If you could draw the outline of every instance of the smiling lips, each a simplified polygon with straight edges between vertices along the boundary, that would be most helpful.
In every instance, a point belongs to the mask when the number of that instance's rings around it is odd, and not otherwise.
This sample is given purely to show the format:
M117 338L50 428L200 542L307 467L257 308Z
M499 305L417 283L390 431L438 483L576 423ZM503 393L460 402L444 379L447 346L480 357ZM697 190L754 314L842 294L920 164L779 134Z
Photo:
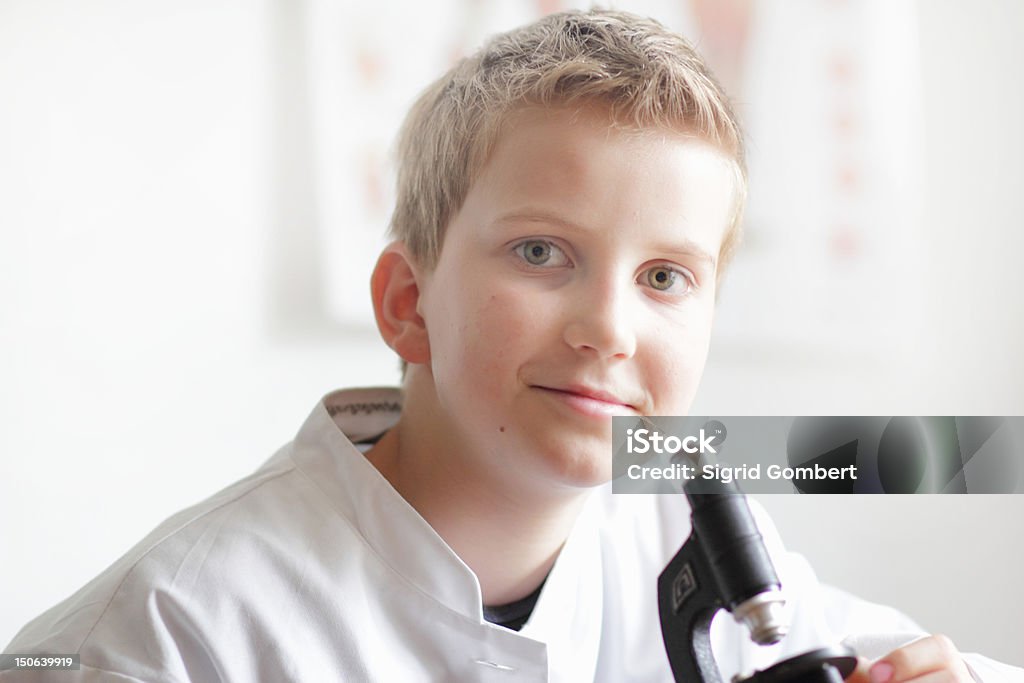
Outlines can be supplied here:
M536 385L532 388L537 389L584 415L597 418L605 418L617 415L633 415L638 414L638 410L631 404L624 401L610 393L581 386L551 387Z

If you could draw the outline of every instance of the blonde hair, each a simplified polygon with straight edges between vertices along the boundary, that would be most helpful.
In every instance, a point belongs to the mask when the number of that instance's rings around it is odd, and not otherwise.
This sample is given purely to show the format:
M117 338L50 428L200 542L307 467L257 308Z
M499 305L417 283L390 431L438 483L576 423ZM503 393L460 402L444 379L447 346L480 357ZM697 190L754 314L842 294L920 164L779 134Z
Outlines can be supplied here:
M687 131L708 140L735 160L737 195L734 215L719 253L719 275L735 250L746 193L746 172L741 131L725 93L689 42L654 20L619 11L592 9L588 11L572 10L546 16L531 24L493 37L476 53L459 61L420 95L406 117L397 141L397 198L389 229L392 238L402 240L419 264L430 269L436 266L447 225L462 205L474 179L484 165L507 116L518 109L531 106L555 107L598 103L606 108L613 123L642 129L663 128Z

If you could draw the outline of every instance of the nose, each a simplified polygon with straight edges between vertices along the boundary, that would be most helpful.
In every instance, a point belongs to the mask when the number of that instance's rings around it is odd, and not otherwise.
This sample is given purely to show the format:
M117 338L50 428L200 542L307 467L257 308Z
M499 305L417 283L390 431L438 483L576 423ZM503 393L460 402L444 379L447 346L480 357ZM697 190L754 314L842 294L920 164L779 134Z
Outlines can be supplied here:
M578 293L571 300L563 335L564 341L578 352L608 359L617 358L631 358L636 352L637 345L635 300L632 282L625 278L608 275L598 278L583 278L578 283Z

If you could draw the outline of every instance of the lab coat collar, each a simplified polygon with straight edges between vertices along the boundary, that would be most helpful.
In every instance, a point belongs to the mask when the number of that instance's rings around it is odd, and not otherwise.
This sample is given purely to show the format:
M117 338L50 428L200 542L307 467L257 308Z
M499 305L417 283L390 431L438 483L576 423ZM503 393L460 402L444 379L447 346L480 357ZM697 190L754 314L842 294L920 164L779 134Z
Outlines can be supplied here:
M482 618L482 601L479 583L474 573L416 511L398 493L353 444L374 438L395 424L401 412L401 393L394 388L341 390L327 395L311 414L297 436L292 456L297 466L327 497L336 511L352 525L362 539L393 570L446 607L480 623L482 627L502 631L501 637L527 638L547 644L547 653L553 676L558 671L572 672L573 679L592 679L600 641L603 585L596 499L592 496L586 503L543 588L530 619L518 634L486 623Z
M475 575L353 444L376 437L396 423L401 412L401 395L396 389L370 388L334 392L326 396L307 419L295 439L293 458L297 466L326 496L336 511L350 523L365 542L389 567L423 591L463 615L474 618L480 604L480 587Z

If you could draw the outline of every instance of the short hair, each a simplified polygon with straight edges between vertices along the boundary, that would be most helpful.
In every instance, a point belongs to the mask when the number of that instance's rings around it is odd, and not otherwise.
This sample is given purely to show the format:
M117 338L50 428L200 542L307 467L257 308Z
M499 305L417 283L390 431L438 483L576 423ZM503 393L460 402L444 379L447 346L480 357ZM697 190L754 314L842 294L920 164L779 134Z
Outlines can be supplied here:
M737 195L734 213L719 253L719 275L737 246L747 183L741 130L725 92L688 41L655 20L616 10L572 10L548 15L531 24L492 37L473 55L463 58L421 94L411 108L398 135L396 205L388 228L391 238L402 240L417 263L430 269L436 266L448 223L460 209L473 182L487 160L506 117L527 106L554 107L596 104L605 106L613 123L642 129L659 128L683 130L711 142L735 161Z

